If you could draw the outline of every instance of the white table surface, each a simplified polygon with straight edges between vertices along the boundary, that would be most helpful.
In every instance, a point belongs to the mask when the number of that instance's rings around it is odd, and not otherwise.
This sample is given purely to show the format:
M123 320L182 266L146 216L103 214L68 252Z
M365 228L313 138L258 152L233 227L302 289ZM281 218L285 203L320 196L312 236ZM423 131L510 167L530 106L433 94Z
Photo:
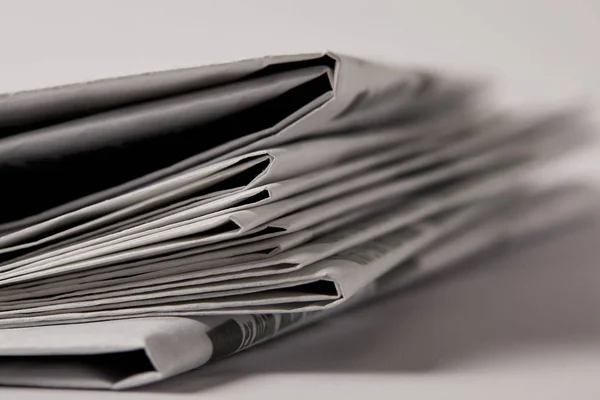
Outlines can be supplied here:
M62 1L0 0L0 93L110 76L217 62L268 54L331 50L395 62L433 66L494 79L494 96L502 103L522 106L566 104L574 101L589 104L593 118L600 115L600 2L593 0L511 0L267 1L245 0L194 1L176 0ZM539 240L503 256L495 255L471 260L468 267L435 281L206 368L136 392L120 393L34 389L0 388L0 399L64 399L307 398L444 398L448 399L513 398L533 399L600 398L600 269L595 257L600 254L600 223L592 223ZM600 178L599 152L597 148L571 159L570 168L558 172Z

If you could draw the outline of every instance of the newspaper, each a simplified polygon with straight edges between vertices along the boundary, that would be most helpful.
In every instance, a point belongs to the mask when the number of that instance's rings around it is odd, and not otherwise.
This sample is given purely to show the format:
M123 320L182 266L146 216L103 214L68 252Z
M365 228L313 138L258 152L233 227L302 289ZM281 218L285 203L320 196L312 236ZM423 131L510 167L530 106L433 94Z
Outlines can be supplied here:
M277 57L196 69L196 78L202 81L205 73L209 76L228 76L230 71L241 67L247 72L241 80L213 89L224 93L225 102L232 100L226 93L237 94L240 85L249 87L252 95L262 90L282 109L272 115L281 119L268 126L269 120L256 108L246 108L245 116L253 118L264 117L263 128L258 128L253 132L237 132L237 137L222 136L212 144L217 146L204 151L195 147L180 146L184 152L193 151L186 159L116 186L87 194L81 198L28 217L1 223L2 230L25 226L92 204L194 166L220 155L240 155L261 148L270 148L299 138L317 135L329 125L338 129L356 128L357 111L365 111L382 106L376 99L386 100L387 116L401 117L406 112L418 113L419 109L426 110L442 98L455 102L473 92L472 88L447 82L434 76L426 76L418 71L400 71L396 68L386 68L349 57L327 54L277 58ZM145 136L150 134L140 130L139 126L162 132L172 132L174 122L196 126L196 109L172 107L183 118L173 118L173 114L156 118L157 126L149 122L141 124L138 116L118 118L141 108L142 117L155 118L154 112L143 112L151 107L168 112L163 102L179 102L179 96L174 96L168 100L158 99L156 104L151 101L143 105L117 108L106 106L98 108L105 111L90 117L90 128L123 133L128 128L132 135ZM115 81L101 81L93 84L77 85L4 97L1 113L8 116L17 108L22 115L31 114L30 122L34 123L36 111L26 108L53 95L63 98L55 103L72 106L79 101L107 103L104 87L114 87ZM189 77L190 69L137 77L121 78L117 83L126 87L131 86L133 91L145 91L138 86L150 81L166 86L169 79L179 80L178 74ZM314 73L317 77L304 84L296 83L295 89L285 91L276 84L283 93L279 97L270 87L263 89L263 81L277 81L278 70L293 76ZM50 153L51 148L44 150L41 145L45 137L56 137L57 133L32 131L30 138L32 152L44 151ZM93 150L97 143L76 138L76 130L67 125L64 133L66 139L71 131L77 140L72 145L73 150ZM224 129L232 123L230 118L223 118L216 124L201 125L214 132L217 128ZM10 156L22 163L27 153L17 153ZM14 135L15 145L22 146L21 135ZM206 87L197 87L199 94L206 93ZM419 90L426 80L428 90ZM180 86L179 92L188 92ZM225 83L227 78L216 80ZM216 95L210 93L208 100ZM5 146L7 150L15 146ZM232 151L240 148L237 154ZM306 68L311 63L314 67Z
M474 252L524 237L581 215L592 206L589 193L554 179L537 180L549 163L588 140L574 125L571 111L537 115L493 112L481 97L478 85L430 71L392 67L331 53L266 58L99 81L0 96L0 182L5 189L0 210L0 384L11 384L118 389L146 384L189 370L445 270Z
M19 309L27 306L46 305L78 301L114 298L118 302L117 298L134 294L138 295L146 293L149 299L155 292L188 287L206 287L217 284L234 284L240 279L264 276L267 283L269 276L296 271L330 256L385 234L420 218L419 213L411 215L404 213L389 213L373 220L369 219L323 236L311 241L307 244L279 253L257 256L251 253L228 258L200 256L143 264L137 267L123 264L120 269L127 271L119 274L121 278L105 273L103 281L96 279L83 286L81 281L75 280L70 286L62 282L54 284L45 290L22 289L6 293L0 299L0 309ZM17 303L8 303L17 299Z
M377 212L377 209L368 209L351 213L345 217L332 220L317 226L284 235L275 235L264 240L254 241L236 240L234 245L222 248L222 243L215 244L169 254L162 256L78 272L34 281L31 285L26 282L22 284L12 285L2 291L1 299L9 299L14 294L19 300L32 296L42 295L46 296L64 291L68 283L74 288L83 289L87 287L105 288L113 284L146 278L152 276L169 276L187 268L197 269L199 264L208 269L209 265L214 268L237 264L275 256L280 253L294 248L315 238L338 228L360 220ZM47 289L40 292L43 288Z
M247 262L244 266L227 268L215 272L224 274L220 277L205 279L193 279L212 274L205 271L199 272L194 264L187 267L187 271L195 271L178 276L182 268L185 273L186 267L173 269L166 266L170 272L159 274L167 277L162 279L152 279L142 284L147 288L135 289L139 271L135 271L135 278L123 286L124 290L116 292L109 286L92 290L69 293L65 295L48 298L41 302L37 300L20 302L17 306L3 306L3 310L17 310L21 312L25 306L38 307L53 304L71 304L81 306L81 301L86 301L93 306L114 303L123 306L123 301L151 299L154 305L158 303L157 297L176 297L178 303L191 293L208 293L218 291L229 291L241 288L246 289L253 284L261 286L267 285L274 280L267 276L296 270L328 256L352 247L371 237L375 237L395 228L400 223L410 223L410 217L414 219L424 214L418 214L419 206L406 208L414 213L398 214L396 219L388 215L346 229L329 235L292 253L284 253L279 257L253 265ZM232 273L238 270L254 270L270 265L275 268L243 275ZM439 198L450 199L448 208L457 203L452 201L452 191L440 194ZM481 196L484 187L472 186L471 191ZM263 276L263 279L242 279L248 277ZM458 195L465 190L453 189ZM179 283L164 283L185 280ZM113 292L103 294L107 290ZM274 278L276 281L283 278Z
M403 172L402 169L407 167L401 164L393 165L332 186L305 193L287 200L272 203L242 211L234 211L228 214L191 218L169 225L168 229L158 228L153 229L146 224L133 228L133 235L127 236L129 232L125 230L115 234L116 238L110 241L110 235L102 238L103 243L97 244L79 243L55 253L47 252L37 258L43 258L41 268L47 268L55 265L118 252L136 247L145 246L162 241L175 239L179 237L207 232L203 242L208 243L217 241L246 232L280 216L311 205L378 182L385 181ZM419 175L399 182L401 191L409 192L434 183L467 173L471 170L479 168L489 168L493 165L526 156L536 149L518 143L506 149L501 148L466 158L446 168ZM14 269L20 267L21 271L34 271L40 268L34 260L17 261L0 267L3 271L14 270L1 275L8 277L20 273ZM211 229L219 232L214 236L208 235ZM126 240L120 240L119 236L125 236ZM136 235L135 230L142 232ZM52 259L58 260L53 264Z
M110 143L117 143L131 151L141 137L160 141L160 133L168 131L182 131L187 127L203 125L211 121L264 102L268 98L275 98L299 86L327 73L327 67L317 67L312 69L288 72L260 78L256 81L245 82L173 97L123 108L12 136L4 139L0 151L5 163L26 163L47 154L63 157L62 164L66 165L77 154L95 151ZM111 174L112 180L97 179L97 183L88 183L80 188L62 188L68 191L60 197L55 195L44 201L44 206L56 204L68 194L74 197L83 194L82 190L90 186L89 190L95 191L98 184L107 181L105 184L122 183L132 177L129 171L121 175ZM126 155L113 150L111 156L116 166L105 166L108 171L123 163ZM145 163L145 170L158 167L157 161L140 159L136 161ZM168 165L170 156L165 153L163 165ZM89 137L94 137L96 141L90 142ZM283 75L288 79L280 79L279 75ZM34 211L29 204L28 212ZM187 152L196 150L187 147ZM75 159L81 166L82 160ZM80 135L83 130L87 135ZM51 170L44 173L49 174Z
M291 195L295 192L302 191L334 179L338 179L350 173L354 172L358 168L368 167L368 165L358 163L353 166L335 169L328 174L314 174L310 175L306 178L299 178L295 180L287 181L285 185L279 184L274 187L272 185L262 188L270 193L276 190L280 198ZM457 153L468 151L482 146L489 145L494 142L510 136L521 132L524 128L518 129L513 128L508 130L503 124L503 129L509 133L500 131L500 135L494 133L476 136L473 141L465 140L458 140L458 149L444 149L441 154L425 155L423 160L417 161L417 164L413 163L413 169L418 166L420 161L421 166L452 156L452 153ZM213 203L212 210L209 205L205 203L196 213L210 214L210 210L214 211L224 207L226 208L226 204L233 204L257 195L260 191L260 189L248 192L224 199L218 200ZM324 148L329 148L326 146L321 147L324 143L317 142L316 146L312 145L304 146L304 148L309 150L311 154L315 152L315 149ZM333 148L342 148L346 150L346 153L355 147L353 146L333 146ZM147 229L153 227L143 224L136 227L139 230ZM295 153L300 154L301 158L306 157L302 151L288 151L288 154ZM369 137L365 137L363 141L368 141L375 142L373 135L369 135ZM193 218L193 215L186 214L182 214L179 219L188 218ZM418 149L411 148L407 146L406 150L418 151ZM50 240L56 238L57 234L45 239ZM378 145L383 146L390 143L384 142ZM361 144L358 148L364 148L366 144ZM335 152L329 156L335 159ZM394 138L396 135L396 131L390 137ZM347 141L351 143L354 141L349 138ZM105 207L108 201L101 204ZM236 159L229 162L234 164ZM4 239L11 240L10 236ZM278 200L275 195L273 200ZM331 150L327 150L327 153L331 153ZM383 157L383 163L387 157ZM399 156L403 155L401 150ZM74 228L77 229L81 230L81 227ZM405 168L405 170L410 170L410 168ZM12 250L9 248L4 251ZM135 197L134 200L140 200ZM319 166L318 161L316 166Z
M18 261L0 266L0 284L15 281L15 277L26 274L32 277L34 272L49 271L57 268L64 272L68 265L78 261L86 260L90 263L107 262L100 257L116 253L113 257L121 257L128 250L197 234L200 239L195 239L195 245L212 243L232 238L242 234L289 213L361 188L367 188L375 183L393 178L401 167L393 165L323 189L319 189L285 200L250 209L198 220L191 220L173 224L169 229L148 229L140 235L121 242L117 239L112 243L88 246L70 253L62 252L55 256L51 252L41 256L41 260L32 262ZM404 179L399 179L396 183L369 190L374 198L385 196L396 196L413 192L435 183L469 174L474 170L489 168L515 160L515 149L492 150L491 154L478 155L456 163L446 168ZM177 243L167 246L170 251L182 248L181 243ZM77 268L85 268L87 264L83 263Z
M35 321L40 317L45 321L53 320L62 322L75 319L85 321L87 317L136 315L140 313L183 311L196 311L200 313L205 309L230 308L237 306L250 307L254 305L273 304L274 309L282 302L296 302L306 300L300 291L286 299L280 297L276 291L275 298L271 298L271 290L276 289L295 287L320 281L332 281L335 293L334 298L343 300L350 297L360 288L395 265L400 258L413 254L416 250L481 212L482 207L475 206L444 213L440 216L436 216L368 241L354 249L343 251L318 263L304 267L296 271L269 277L238 279L203 285L192 285L188 288L170 288L162 291L159 286L152 291L151 296L131 294L127 295L116 295L96 300L53 301L49 299L42 304L35 304L35 300L22 302L16 307L5 306L0 309L0 325L16 323L21 318L25 318L29 321ZM307 299L314 300L314 296L322 293L311 290Z
M562 218L546 218L555 215L568 216L560 211L568 209L580 216L586 211L580 206L591 202L572 202L573 195L566 196L562 194L544 201L539 194L534 204L513 210L513 217L509 220L500 216L480 226L495 240L472 241L468 237L477 238L479 234L461 236L457 243L469 243L461 246L451 246L453 235L439 247L435 243L406 262L402 268L395 268L341 306L322 311L272 314L255 314L206 317L154 317L65 325L43 326L0 330L0 383L15 385L116 389L125 389L158 381L233 354L356 305L367 299L392 292L416 280L414 273L407 282L406 275L416 267L436 271L494 243L511 241L517 243L522 236L545 230L554 224L562 222Z
M319 236L304 245L302 240L309 237L292 235L291 240L294 246L289 246L284 250L275 243L286 243L285 236L235 248L226 248L211 252L192 253L189 257L181 253L174 255L121 264L102 269L82 281L79 275L65 281L64 276L43 286L19 286L5 290L0 295L0 302L19 300L19 307L28 303L23 299L44 297L43 303L48 304L57 298L70 297L92 294L98 299L103 292L107 298L121 293L114 290L122 289L123 293L143 293L143 286L148 291L163 289L166 282L171 283L170 287L200 285L221 281L291 272L332 255L436 213L471 202L512 195L519 190L511 173L497 173L461 182L434 193L419 196L401 201L391 201L385 204L395 206L389 211L358 221L353 218L350 225L326 234L328 229L339 225L338 219L314 232L311 236ZM254 250L267 248L269 253L252 254ZM345 204L352 204L352 198L345 198ZM403 205L396 209L398 203Z
M91 221L77 224L73 227L33 242L0 249L4 253L38 245L67 236L78 235L74 242L80 242L87 237L80 234L97 226L109 224L109 230L118 231L125 227L138 224L151 217L164 217L177 211L185 211L194 208L196 213L206 214L226 208L230 205L243 202L246 207L268 201L275 201L292 195L392 160L439 146L443 136L451 135L469 124L468 110L437 117L432 121L428 120L403 129L397 127L377 132L320 139L238 157L162 180L155 184L100 203L92 205L13 233L0 238L0 246L34 235L38 236L45 231L54 231L62 226L91 218L95 215L103 216ZM113 223L129 215L154 208L196 191L206 192L208 184L216 185L222 192L224 180L240 187L231 193L226 193L222 196L215 196L213 201L206 200L208 193L187 204L160 213L152 212L148 215L118 224ZM317 172L301 178L288 179L326 166L334 166L325 173ZM352 162L352 158L365 152L373 152L368 157ZM387 147L387 151L384 155L376 152ZM311 163L301 162L310 157ZM186 214L180 214L180 218L188 218ZM105 232L91 232L96 236ZM349 162L338 166L344 159ZM241 181L236 175L244 175Z
M127 221L130 227L117 226L115 234L105 234L90 241L84 241L81 237L76 241L75 248L89 245L99 241L107 241L112 237L129 235L137 231L145 235L150 229L175 222L182 221L186 224L199 217L214 215L220 210L229 212L269 202L273 202L330 182L341 179L370 166L385 163L395 152L389 150L387 154L376 154L368 158L336 167L324 173L313 173L301 178L289 179L285 181L270 184L217 199L213 201L204 201L159 214L159 218L146 222L138 220L134 223ZM441 161L459 157L464 154L488 147L494 144L498 145L512 136L523 136L522 132L527 126L519 128L511 127L507 130L506 124L502 124L499 132L492 132L477 135L472 132L464 137L455 144L443 147L439 152L434 150L404 164L400 174ZM323 144L318 142L317 146L311 145L303 146L313 152ZM418 151L418 146L405 146L404 152ZM75 233L86 227L78 226L70 230ZM403 155L403 149L396 149L396 157ZM46 257L52 254L46 251L40 251L41 256ZM55 239L59 234L45 238L41 241ZM245 204L231 209L226 207L241 203ZM377 142L370 135L370 139L365 137L365 141ZM305 156L302 151L289 152ZM70 250L63 247L62 254ZM552 143L546 138L544 144ZM347 152L354 146L347 146ZM532 121L526 121L530 126ZM539 140L534 134L534 140ZM365 148L364 144L358 147ZM4 250L10 251L11 247ZM383 142L382 146L388 143Z

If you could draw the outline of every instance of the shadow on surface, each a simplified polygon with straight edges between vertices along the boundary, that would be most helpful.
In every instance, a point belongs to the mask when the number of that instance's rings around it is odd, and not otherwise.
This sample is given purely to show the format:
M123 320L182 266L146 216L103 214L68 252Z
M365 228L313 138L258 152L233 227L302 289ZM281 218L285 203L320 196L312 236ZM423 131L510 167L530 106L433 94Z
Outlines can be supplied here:
M278 373L337 373L413 373L452 368L497 354L521 352L533 347L548 346L557 347L582 345L600 348L600 319L597 314L600 301L600 270L595 256L600 256L600 219L596 219L547 233L520 245L482 254L463 263L463 267L404 291L319 323L300 332L270 342L216 363L140 390L151 392L191 392L204 390L255 374Z

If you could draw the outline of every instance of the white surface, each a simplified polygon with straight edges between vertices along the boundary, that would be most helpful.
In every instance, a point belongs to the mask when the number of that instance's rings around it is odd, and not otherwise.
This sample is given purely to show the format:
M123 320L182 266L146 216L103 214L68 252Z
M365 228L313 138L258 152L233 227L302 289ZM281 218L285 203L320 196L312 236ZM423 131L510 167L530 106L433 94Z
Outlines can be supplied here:
M596 117L600 104L600 2L593 0L496 0L282 1L230 0L208 1L162 0L62 1L0 0L0 93L110 76L231 60L272 53L291 53L327 49L402 63L432 66L494 78L497 99L512 104L563 104L574 100L589 104ZM599 398L600 322L598 315L600 273L593 258L599 243L600 227L581 231L532 248L514 259L499 260L377 305L224 362L208 370L195 372L139 393L70 392L21 389L0 389L0 398L122 399L229 398L328 398L385 396L392 398L408 395L418 398L489 398L489 392L499 398ZM586 156L578 156L571 167L592 176L599 176L598 150L590 150Z

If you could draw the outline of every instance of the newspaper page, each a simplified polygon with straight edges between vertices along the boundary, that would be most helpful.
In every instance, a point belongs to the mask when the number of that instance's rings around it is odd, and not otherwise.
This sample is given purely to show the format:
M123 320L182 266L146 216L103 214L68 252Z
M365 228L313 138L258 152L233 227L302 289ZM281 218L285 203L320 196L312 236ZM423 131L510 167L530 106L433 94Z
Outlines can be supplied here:
M326 234L315 239L304 245L300 242L286 251L279 252L273 251L276 241L285 241L285 236L265 241L263 248L269 249L268 258L255 261L244 257L244 247L240 248L240 258L232 257L231 249L220 250L214 253L202 253L188 257L183 255L133 262L102 269L103 273L92 275L91 282L84 286L84 280L73 279L70 287L64 285L70 281L53 281L46 290L40 291L40 287L19 287L2 291L0 301L21 300L31 297L47 296L52 293L65 295L45 299L43 303L48 304L56 299L92 294L97 298L136 293L150 292L160 289L173 288L181 286L202 285L219 281L278 274L294 271L322 259L433 214L467 203L505 196L512 196L520 192L508 174L497 174L456 184L436 193L402 201L402 208L390 202L391 210ZM292 240L297 241L298 237L292 236ZM121 288L123 292L114 292ZM115 270L119 273L109 273ZM26 304L21 301L19 305Z
M137 230L144 228L144 229L151 228L145 224L141 224L141 225L130 229L139 229ZM425 158L425 162L429 162L426 160L434 160L437 158L435 157L431 157L431 156ZM191 220L185 220L185 224L189 224L189 223L194 221L193 217ZM119 232L120 235L127 234L127 230L123 231L125 232ZM469 143L467 143L466 148L469 148ZM440 156L443 160L444 156L444 155ZM111 237L106 238L105 236L104 239L108 239ZM184 216L182 216L179 218L184 218ZM423 161L419 161L422 163L423 165ZM408 169L410 172L410 166ZM318 196L314 197L318 199ZM186 217L189 215L187 214L185 216ZM455 151L457 150L451 149ZM406 172L406 168L404 171ZM415 168L414 165L413 168ZM363 179L365 179L364 176ZM294 184L290 185L293 186L293 185ZM48 255L46 254L45 254L43 255ZM439 155L438 158L440 157Z
M81 232L119 220L131 214L151 208L198 190L206 191L207 183L219 182L219 188L223 189L223 181L241 174L247 175L246 188L257 187L253 190L243 190L244 181L234 180L236 185L242 185L237 192L225 197L216 197L213 202L200 201L159 216L157 223L168 223L168 216L177 213L179 220L190 218L190 212L194 211L195 215L207 215L237 203L244 203L244 207L271 201L276 201L327 183L350 176L354 173L384 164L394 159L400 159L416 152L432 149L439 145L440 134L446 136L469 124L466 115L455 114L434 119L403 130L395 128L363 135L340 136L335 138L320 139L231 159L164 180L148 187L90 206L0 238L0 246L20 240L29 235L38 235L44 231L55 230L65 224L72 224L79 218L88 219L95 214L103 216L27 244L0 249L0 252L9 252L49 242L63 237L77 234L76 243L86 239ZM276 181L334 164L365 152L373 154L357 160L299 178L285 180L281 184ZM113 231L122 231L123 225L109 228ZM374 152L387 147L386 153ZM420 138L406 143L409 137ZM125 227L131 227L131 222L127 221ZM136 223L137 230L141 228L141 223ZM249 169L256 171L248 176ZM307 158L312 163L304 163ZM260 183L273 183L260 186ZM116 211L106 214L111 209ZM255 198L254 203L248 200Z
M391 178L395 175L395 166L365 174L334 186L311 192L286 200L252 209L200 220L201 221L182 223L181 227L177 227L167 230L160 230L154 233L150 230L146 235L109 246L100 245L90 247L70 256L64 253L54 257L48 254L36 262L13 262L0 267L3 272L0 276L0 282L14 282L24 275L35 276L31 273L45 270L51 273L53 269L65 272L70 263L88 259L92 263L101 261L100 256L142 246L193 234L197 235L206 231L206 237L195 240L195 245L211 243L232 238L279 217L294 211L331 198L378 181ZM413 192L435 183L469 174L495 165L507 163L514 159L514 149L501 149L488 154L478 155L456 163L446 168L400 180L394 184L385 186L380 189L387 191L388 196L396 196ZM180 243L171 246L170 251L183 248ZM216 229L218 233L214 235L209 235L210 229ZM229 228L227 224L234 220L235 224ZM517 148L520 152L530 150ZM371 194L381 194L372 190ZM116 253L117 258L123 254Z
M273 303L274 310L282 301L281 297L270 298L270 290L301 285L324 280L331 280L335 285L338 299L342 300L352 296L354 292L393 266L392 259L399 260L405 253L410 254L420 247L476 215L482 207L475 206L443 214L373 240L369 241L353 250L349 250L338 255L296 271L272 277L250 278L178 289L154 290L150 301L146 295L129 295L89 301L57 302L47 301L42 304L21 304L16 308L4 306L0 312L1 324L14 324L21 318L31 322L39 319L61 321L72 319L76 315L85 318L87 310L92 317L103 315L136 315L143 312L198 311L227 307L231 310L229 297L212 302L210 298L261 292L247 297L239 305L248 306ZM362 251L366 258L372 245L382 250L373 258L367 257L363 263L349 256L356 251ZM295 297L290 297L288 301L302 301L302 293L298 292ZM314 296L309 294L307 298L314 300ZM70 315L60 312L74 312ZM200 300L205 297L209 298L205 301Z
M347 117L354 115L357 110L375 109L383 101L394 104L390 109L399 115L418 99L422 94L420 108L428 109L428 104L448 91L440 88L436 77L425 76L419 72L379 66L349 57L328 54L319 56L313 55L290 58L267 58L245 63L265 72L257 74L255 79L274 79L275 69L272 74L267 66L271 64L284 65L281 74L302 74L309 70L327 69L327 73L306 83L311 87L313 97L308 99L294 98L298 94L292 89L274 98L280 106L285 104L290 110L282 110L281 120L252 133L244 134L209 151L197 151L186 159L114 187L99 191L81 198L16 221L3 223L2 227L4 231L31 224L105 199L207 161L218 155L236 156L255 150L274 147L291 140L316 135L332 121L347 129L353 127L356 121L349 121ZM211 67L212 75L237 68L234 63ZM98 128L107 129L112 125L103 123L110 118L100 113L91 122L97 121ZM66 90L72 98L77 98L78 91L85 93L89 88L84 84ZM195 113L183 110L184 122L194 118ZM430 91L425 91L429 98L419 88L426 79ZM258 118L260 112L252 108L246 114ZM115 123L111 128L123 131L122 123ZM38 140L32 139L32 149L39 149ZM34 100L41 92L32 92L28 96ZM169 121L180 121L176 118L163 118L160 122ZM237 92L225 84L224 91ZM244 147L237 155L231 150ZM130 123L138 119L124 119L124 123ZM311 60L310 63L297 63L298 60ZM253 78L239 83L254 83ZM102 88L102 80L93 86ZM192 149L185 146L179 146L187 152ZM253 150L244 144L253 143ZM142 132L132 131L137 135L146 135ZM463 89L458 91L464 93L472 91ZM125 78L120 81L125 84L129 81ZM286 95L290 101L281 101ZM45 134L49 137L54 137L58 134ZM360 104L355 101L360 94ZM226 124L232 119L224 118ZM141 108L152 106L146 103ZM41 141L45 136L38 135ZM348 113L350 105L353 111ZM30 104L26 101L20 105ZM12 97L13 105L16 97ZM303 68L312 63L311 67ZM394 88L391 94L389 88Z

